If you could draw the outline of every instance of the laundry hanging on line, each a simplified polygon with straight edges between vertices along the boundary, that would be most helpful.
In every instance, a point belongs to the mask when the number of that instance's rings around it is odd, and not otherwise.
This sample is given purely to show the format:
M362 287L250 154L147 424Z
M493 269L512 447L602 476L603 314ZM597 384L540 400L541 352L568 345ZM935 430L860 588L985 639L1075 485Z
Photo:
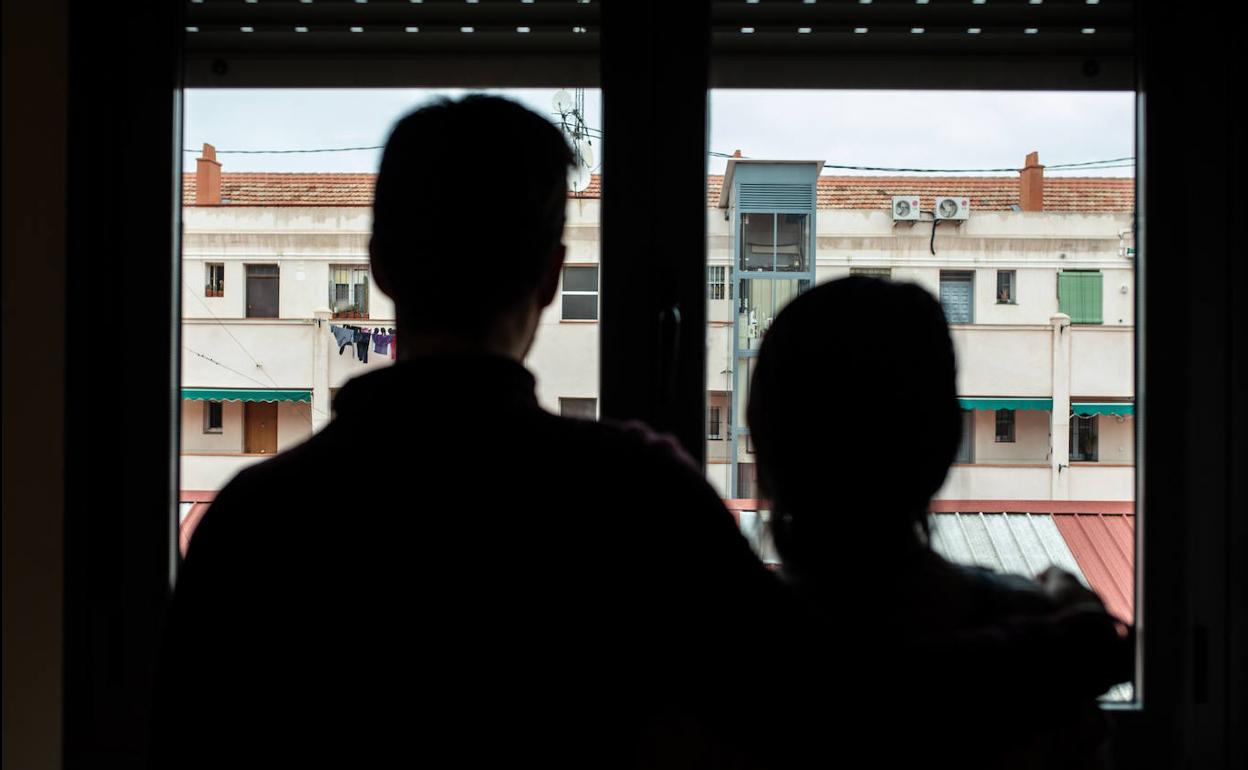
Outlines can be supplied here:
M392 327L373 327L371 330L352 325L337 325L331 324L329 329L338 345L339 356L349 347L354 347L357 360L367 364L370 342L374 347L374 353L384 355L388 352L393 360L396 356L397 338Z

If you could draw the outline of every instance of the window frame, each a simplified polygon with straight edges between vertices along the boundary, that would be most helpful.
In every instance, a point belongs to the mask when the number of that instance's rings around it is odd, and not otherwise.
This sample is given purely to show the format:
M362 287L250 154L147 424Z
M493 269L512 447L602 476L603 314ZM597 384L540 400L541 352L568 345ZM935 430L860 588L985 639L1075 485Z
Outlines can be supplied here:
M1017 270L1013 269L998 269L996 272L997 288L996 293L996 304L1001 305L1017 305ZM1006 299L1001 299L1001 282L1003 277L1008 278L1008 295Z
M176 192L180 188L179 111L184 39L181 4L149 0L122 5L78 4L69 9L68 83L59 67L31 72L69 107L40 117L67 130L67 285L30 288L66 310L68 347L77 352L65 365L66 477L65 503L40 512L53 541L65 543L39 576L64 577L63 615L31 617L28 633L66 649L46 675L65 674L53 722L41 722L70 767L100 756L142 756L147 680L167 591L176 569L178 319L181 265L151 254L181 254ZM1223 78L1233 71L1231 30L1216 8L1142 3L1135 8L1140 172L1137 176L1137 543L1149 557L1137 560L1140 622L1148 621L1140 706L1116 707L1119 767L1171 766L1197 755L1202 766L1238 766L1247 738L1237 729L1245 714L1243 656L1248 608L1242 589L1248 540L1248 521L1230 514L1248 506L1244 475L1231 472L1248 462L1248 417L1230 395L1248 391L1243 351L1228 342L1248 338L1248 320L1232 311L1233 297L1248 295L1248 282L1229 233L1244 230L1243 186L1231 184L1234 163L1190 164L1173 147L1207 146L1214 156L1233 151ZM819 55L777 49L772 55L709 55L709 2L666 7L655 0L603 4L602 82L606 128L613 134L611 184L604 186L605 252L619 257L600 297L604 412L652 419L686 439L702 433L702 364L660 354L671 349L699 350L705 291L704 259L664 266L662 282L639 268L630 274L627 259L663 242L656 234L626 232L638 219L676 201L677 216L662 231L674 253L702 254L706 222L695 222L691 191L705 193L705 105L696 85L780 87L976 87L1103 88L1100 73L1122 73L1124 65L1093 46L1075 59L1041 60L1006 53L971 61L925 54L922 66L865 52ZM280 77L283 85L412 84L391 59L361 57L360 69L343 68L331 57L303 52L284 70L270 61L235 67L229 50L185 63L201 85L239 84L231 78ZM570 75L551 62L485 56L458 70L439 58L429 73L459 73L465 86L488 85L497 74L517 73L515 84L547 84L553 76L593 86L600 68L578 57ZM91 352L91 323L102 316L149 330L144 351ZM123 283L144 300L140 310L118 306L88 290L108 280L95 260L102 248L116 254ZM133 416L121 436L93 436L88 405L104 391ZM1180 189L1230 190L1227 218L1169 203ZM669 126L668 185L646 184L660 178L648 136L628 136L629 123ZM1166 411L1199 396L1204 408L1227 417L1215 425ZM86 503L86 489L116 489L119 503L103 509ZM97 372L117 365L121 354L129 389L100 381ZM1200 276L1173 270L1173 254L1200 254ZM1196 365L1224 387L1197 391L1190 374ZM1202 56L1175 55L1187 46ZM703 165L701 181L688 167Z
M708 416L707 441L720 441L724 440L723 431L723 407L719 405L708 406Z
M205 280L204 297L224 297L225 270L225 266L224 262L205 262ZM214 273L219 269L220 276L214 288Z
M332 263L328 265L329 271L328 289L329 293L329 308L331 312L331 319L336 320L350 319L355 320L370 320L371 276L368 265L357 263ZM343 311L337 308L336 288L343 285L348 287L348 304L352 309ZM363 309L359 309L360 303L355 295L360 284L364 287ZM339 273L347 273L348 283L342 284L336 280ZM359 273L365 281L361 284L351 281Z
M942 299L940 303L946 317L947 322L951 325L974 325L976 316L976 297L975 293L976 283L976 271L972 269L940 269L938 279L938 285L941 290L946 282L946 277L961 279L968 279L969 287L969 299L968 303L969 319L965 321L949 319ZM938 290L938 301L941 294Z
M1099 415L1093 415L1083 416L1075 414L1071 414L1069 422L1069 436L1068 455L1070 462L1093 463L1099 462ZM1085 433L1090 435L1091 451L1087 453L1075 451L1080 443L1080 436Z
M601 315L601 270L598 263L570 263L563 266L560 276L559 289L559 313L561 322L584 323L598 323ZM569 269L590 269L594 270L596 288L592 291L582 290L566 290L566 280ZM564 297L582 297L591 296L595 298L593 318L568 317L567 312L567 304Z
M203 413L203 434L223 434L224 418L224 402L220 401L205 400L201 402ZM215 427L212 424L212 410L215 406L218 412L219 422Z
M994 420L995 426L994 439L994 443L1016 443L1017 419L1017 414L1016 410L1010 409L999 409L994 411ZM1003 435L1002 431L1003 425L1006 429Z

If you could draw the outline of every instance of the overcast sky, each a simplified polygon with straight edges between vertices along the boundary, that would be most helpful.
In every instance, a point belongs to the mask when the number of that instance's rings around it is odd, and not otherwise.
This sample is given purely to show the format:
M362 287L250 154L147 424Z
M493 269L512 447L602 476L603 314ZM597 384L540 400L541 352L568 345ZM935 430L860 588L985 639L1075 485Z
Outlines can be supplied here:
M1134 155L1134 95L1130 93L891 91L714 91L711 97L710 150L727 154L739 149L746 157L823 160L830 164L936 169L1019 168L1028 152L1038 151L1044 165L1106 160ZM184 146L197 151L183 155L189 171L201 143L209 142L219 150L316 149L382 145L394 120L437 95L460 95L463 91L398 89L336 90L190 90L185 97ZM365 151L303 154L219 155L225 171L376 171L380 151ZM556 88L498 91L554 119L551 101ZM602 128L599 92L586 91L586 121L592 129ZM1131 167L1091 171L1046 170L1046 174L1129 176ZM480 148L483 153L497 153L500 165L511 148L501 135L497 146ZM725 160L711 157L709 172L722 173ZM601 163L603 140L596 139L594 163ZM839 170L824 173L865 173Z

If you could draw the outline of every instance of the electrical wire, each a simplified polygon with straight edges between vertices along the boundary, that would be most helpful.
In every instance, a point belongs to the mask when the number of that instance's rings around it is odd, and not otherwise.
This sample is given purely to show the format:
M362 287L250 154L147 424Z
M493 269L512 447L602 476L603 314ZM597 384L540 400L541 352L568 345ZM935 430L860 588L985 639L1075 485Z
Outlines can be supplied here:
M1021 170L1016 167L981 168L956 168L944 169L870 166L824 163L824 169L904 173L1015 173ZM382 150L385 145L330 148L254 150L216 150L217 154L276 155L289 154L311 154ZM1073 163L1048 164L1043 167L1050 171L1077 169L1095 170L1102 169L1134 168L1134 156ZM708 157L752 159L748 156L731 154L715 151L708 151ZM578 130L594 138L603 139L601 130L581 125ZM199 149L185 148L184 153L199 153Z

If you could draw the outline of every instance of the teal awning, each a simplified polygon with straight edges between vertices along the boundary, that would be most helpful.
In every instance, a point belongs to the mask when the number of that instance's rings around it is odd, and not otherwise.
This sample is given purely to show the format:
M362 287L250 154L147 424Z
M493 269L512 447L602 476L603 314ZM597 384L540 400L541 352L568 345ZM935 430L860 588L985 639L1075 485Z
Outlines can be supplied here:
M959 398L961 408L965 410L1035 410L1052 411L1052 398L990 398L970 397L968 398Z
M311 390L256 389L222 388L182 388L182 399L187 400L275 402L285 401L311 403Z
M1072 404L1072 413L1081 416L1089 416L1098 414L1111 415L1133 415L1135 405L1131 402L1078 402Z

